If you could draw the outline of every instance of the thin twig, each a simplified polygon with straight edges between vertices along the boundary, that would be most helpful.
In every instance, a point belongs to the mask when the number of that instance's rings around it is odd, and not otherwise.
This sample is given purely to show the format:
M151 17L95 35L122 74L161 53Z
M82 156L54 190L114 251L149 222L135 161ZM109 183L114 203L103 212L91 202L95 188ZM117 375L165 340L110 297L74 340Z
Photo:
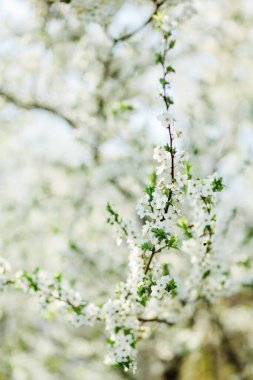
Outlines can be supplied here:
M117 43L121 42L125 41L129 39L146 27L146 26L150 24L153 19L153 18L157 13L160 8L167 0L163 0L157 3L156 2L156 6L154 10L144 23L132 31L121 36L122 37L114 38L112 39L114 45L119 44Z

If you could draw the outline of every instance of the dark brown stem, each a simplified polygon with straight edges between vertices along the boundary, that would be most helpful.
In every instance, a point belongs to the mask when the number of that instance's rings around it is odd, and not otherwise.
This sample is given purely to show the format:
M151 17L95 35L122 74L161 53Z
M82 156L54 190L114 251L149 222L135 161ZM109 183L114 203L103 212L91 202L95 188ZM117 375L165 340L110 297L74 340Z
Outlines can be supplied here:
M145 275L146 275L150 268L151 263L155 254L157 253L155 249L156 248L153 248L150 256L149 260L145 269L145 273L144 271Z
M168 38L165 40L164 47L162 64L163 68L163 83L162 88L163 90L162 97L164 101L165 107L167 112L169 111L171 103L169 101L167 94L166 75L167 77L166 68L166 56L169 50L168 42ZM174 162L175 150L173 145L173 141L172 128L170 122L167 127L169 135L169 149L171 160L171 171L170 169L171 181L173 182L175 178L175 166ZM169 203L172 196L172 192L170 192L168 201L167 202L165 209L165 213L167 213L169 207Z
M150 323L155 322L165 324L169 326L173 326L176 324L173 322L168 321L165 319L155 318L147 319L139 317L138 320L141 322L146 323Z
M173 182L175 178L174 169L174 165L175 167L174 161L175 151L173 145L173 138L172 133L171 126L169 123L168 127L170 143L170 147L171 163L171 176L172 182Z
M167 84L166 78L167 74L166 63L166 58L167 54L170 49L169 42L169 36L168 36L166 37L165 38L164 47L162 57L163 55L162 62L163 71L162 92L162 97L164 101L166 110L168 113L171 103L167 94ZM173 144L173 138L171 124L169 123L167 127L169 134L169 142L168 149L170 153L171 161L171 170L170 168L171 183L173 183L175 179L175 165L174 161L175 151ZM170 188L170 190L166 204L164 210L164 214L168 213L169 208L173 194L172 190ZM144 273L145 273L145 276L149 270L153 258L157 252L154 247L150 256L149 260ZM164 215L161 220L162 221L166 220L165 219Z

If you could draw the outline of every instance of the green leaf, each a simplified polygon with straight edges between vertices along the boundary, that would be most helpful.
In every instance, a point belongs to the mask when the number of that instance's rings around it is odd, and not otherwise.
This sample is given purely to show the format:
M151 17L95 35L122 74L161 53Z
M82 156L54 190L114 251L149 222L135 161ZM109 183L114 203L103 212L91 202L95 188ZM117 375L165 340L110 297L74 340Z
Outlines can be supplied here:
M165 151L175 154L176 154L176 148L172 147L171 148L168 144L164 146Z
M186 174L188 179L191 179L192 177L191 172L192 166L188 161L184 161L184 174Z
M125 235L128 235L127 226L123 221L122 218L120 218L119 214L115 211L114 210L111 205L107 202L106 208L108 213L109 213L111 217L107 218L107 223L111 224L112 226L115 222L121 228L122 232L124 232Z
M77 253L81 253L81 251L77 244L73 241L70 241L69 244L69 248L73 251Z
M217 178L214 178L213 182L212 183L212 188L213 192L220 192L222 191L224 187L223 182L222 184L223 178L221 177Z
M125 328L124 330L124 334L125 336L130 335L134 334L133 333L133 330L130 328Z
M62 274L60 273L56 273L55 275L55 279L59 282L61 282L63 278Z
M37 283L33 278L34 277L30 276L27 272L24 272L23 275L27 280L29 283L30 288L32 288L35 292L39 290L39 287Z
M170 83L163 78L160 78L159 80L162 85L164 86Z
M210 214L211 211L213 207L213 204L212 199L210 195L206 196L201 196L201 198L203 201L206 207L206 211Z
M149 176L150 184L153 188L154 187L156 186L157 177L156 172L152 172Z
M163 276L169 275L170 273L169 268L169 264L168 263L164 263L162 266Z
M153 199L153 195L155 188L155 187L148 185L145 187L145 191L149 198L148 200L150 203Z
M160 53L156 53L155 56L155 63L158 64L159 64L159 63L163 65L164 63L164 56L159 52Z
M153 246L152 244L148 242L144 242L141 246L141 249L144 251L148 251L146 250L152 251L153 247Z
M178 249L178 237L177 235L173 235L168 241L167 246L168 244L168 247L176 249Z
M177 226L183 230L184 235L188 238L192 238L193 235L192 234L189 229L193 226L191 225L189 225L189 223L187 219L185 218L183 218L179 220Z
M109 338L106 338L106 341L108 345L113 346L115 342L115 341Z
M175 73L175 69L170 65L166 67L166 74L171 73Z
M139 302L142 306L146 306L146 304L148 300L148 292L149 294L151 290L148 289L148 287L147 287L143 285L144 286L140 286L137 290L137 294L139 298L138 300L137 298L137 302ZM151 287L149 288L151 289Z
M172 35L171 31L165 31L163 34L164 38L167 39Z
M213 234L213 227L210 225L205 225L203 233L203 235L207 235L212 236Z
M152 231L154 235L160 242L163 240L167 239L168 233L165 232L164 229L160 228L155 228L155 227L151 229L151 233Z
M164 99L169 105L173 105L174 103L174 102L173 98L169 96L165 96Z
M171 40L169 43L169 49L173 49L176 43L176 41L175 40Z
M77 315L81 315L82 311L83 311L84 305L81 305L83 304L77 306L71 305L70 309L74 311Z
M166 291L169 292L173 295L177 294L176 293L175 291L177 287L177 285L174 279L171 279L166 286Z
M162 190L162 192L165 196L166 195L167 198L169 198L171 191L171 189L165 188Z
M206 271L205 271L202 278L204 279L208 277L211 273L211 270L209 269Z
M133 359L132 359L128 356L126 361L120 362L115 363L113 366L113 367L117 368L121 368L125 370L128 370L129 369L131 364L133 363Z

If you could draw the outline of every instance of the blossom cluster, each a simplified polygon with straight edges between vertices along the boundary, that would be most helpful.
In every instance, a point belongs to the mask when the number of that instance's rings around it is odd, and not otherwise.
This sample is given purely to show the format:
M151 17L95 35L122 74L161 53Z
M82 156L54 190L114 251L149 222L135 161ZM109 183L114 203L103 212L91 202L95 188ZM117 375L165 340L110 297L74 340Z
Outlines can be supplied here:
M84 300L83 300L78 292L72 290L63 279L62 275L59 273L53 276L48 273L44 272L38 268L32 273L28 273L25 271L21 271L16 273L14 280L11 280L15 285L19 289L26 293L36 294L43 308L51 307L53 306L58 311L62 311L70 322L77 327L83 325L93 325L99 318L100 309L92 303L88 303Z

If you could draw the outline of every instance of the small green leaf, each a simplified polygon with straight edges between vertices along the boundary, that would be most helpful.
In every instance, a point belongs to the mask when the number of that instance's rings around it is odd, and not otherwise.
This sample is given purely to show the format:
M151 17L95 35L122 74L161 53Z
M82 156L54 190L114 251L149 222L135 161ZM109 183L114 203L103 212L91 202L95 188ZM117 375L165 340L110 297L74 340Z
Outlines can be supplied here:
M206 207L206 211L210 214L213 207L213 204L212 199L210 195L206 196L201 196L201 198L204 203Z
M164 263L162 266L163 276L169 275L170 273L169 268L169 264L168 263Z
M192 177L191 171L192 167L192 166L188 161L184 161L184 174L186 174L188 179L191 179Z
M148 251L146 250L152 251L153 247L153 246L152 244L148 242L144 242L141 246L141 249L144 251Z
M156 172L152 172L149 176L150 184L153 188L154 187L156 186L157 177Z
M177 285L174 279L171 279L168 283L166 287L166 291L172 293L170 294L175 295L176 293L175 291L177 287Z
M125 328L124 331L124 335L126 336L132 334L133 334L133 330L130 328Z
M113 346L115 342L115 341L109 338L106 338L106 341L108 345Z
M211 273L211 270L209 269L206 271L205 271L202 278L204 279L208 277Z
M174 103L174 102L173 98L169 96L165 96L164 99L166 102L167 103L170 105L173 105Z
M164 64L164 56L159 52L160 53L156 53L155 56L155 62L156 64L161 63L159 64Z
M171 73L175 73L175 69L170 65L166 67L166 74Z
M173 49L176 43L176 41L175 40L171 40L169 43L169 49Z
M163 78L160 78L159 80L162 85L164 86L170 83Z
M160 228L155 228L155 227L151 229L151 231L154 235L160 242L163 240L167 239L168 233L165 232L164 229Z
M214 178L213 182L212 183L212 188L213 192L220 192L222 191L224 187L223 182L222 184L223 178L221 177L217 178Z
M184 233L185 236L190 239L193 236L191 232L190 233L190 228L194 226L190 225L189 224L189 223L187 219L185 218L183 218L179 220L177 226L178 224L178 227L182 229Z
M150 199L148 199L150 203L153 199L153 193L155 189L155 187L148 185L145 187L145 191L149 198Z
M168 247L176 249L178 249L178 237L177 235L173 235L168 241L167 246L168 244Z

